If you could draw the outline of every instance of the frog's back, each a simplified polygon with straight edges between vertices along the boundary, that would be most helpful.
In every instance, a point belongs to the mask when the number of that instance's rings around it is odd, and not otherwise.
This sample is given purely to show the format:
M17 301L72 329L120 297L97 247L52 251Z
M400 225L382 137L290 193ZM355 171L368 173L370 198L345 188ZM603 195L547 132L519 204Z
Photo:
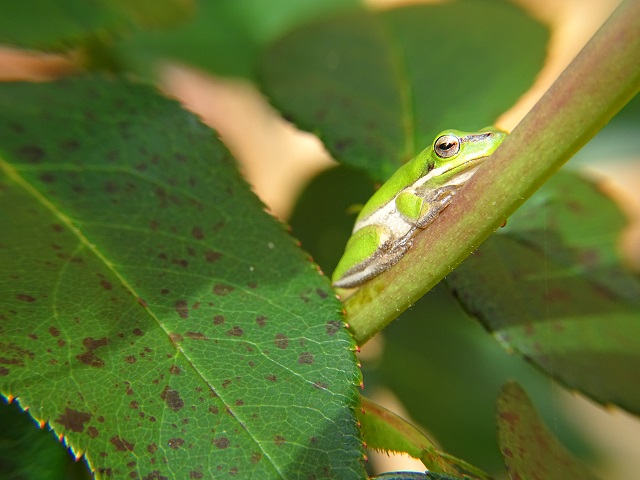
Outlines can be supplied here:
M374 213L382 206L388 203L407 186L411 185L428 172L428 162L431 149L427 148L416 157L398 169L372 196L366 203L356 219L355 227L358 223L364 221Z

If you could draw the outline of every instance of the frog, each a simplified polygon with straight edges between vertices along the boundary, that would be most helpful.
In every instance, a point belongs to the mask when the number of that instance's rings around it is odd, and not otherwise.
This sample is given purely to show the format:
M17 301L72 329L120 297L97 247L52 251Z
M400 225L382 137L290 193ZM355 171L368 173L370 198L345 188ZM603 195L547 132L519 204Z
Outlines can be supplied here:
M430 225L453 200L463 186L475 173L483 162L493 153L506 137L507 133L495 127L487 127L475 132L465 132L453 129L444 130L437 135L434 142L397 170L371 197L365 204L356 219L351 236L347 242L344 253L332 275L332 286L339 288L354 288L360 286L396 264L411 247L416 234Z

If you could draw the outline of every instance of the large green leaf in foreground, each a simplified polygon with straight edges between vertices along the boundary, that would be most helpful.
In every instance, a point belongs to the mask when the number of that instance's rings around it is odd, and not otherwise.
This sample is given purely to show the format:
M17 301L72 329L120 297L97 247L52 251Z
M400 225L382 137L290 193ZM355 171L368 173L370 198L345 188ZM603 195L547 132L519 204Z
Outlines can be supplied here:
M176 104L158 95L149 87L89 77L46 84L3 84L0 92L0 392L16 399L39 421L48 421L78 454L85 452L91 467L100 474L122 478L207 478L213 475L264 478L363 478L362 450L353 414L359 373L352 351L353 343L340 320L339 307L327 283L277 222L267 215L237 172L233 160L210 130Z
M603 194L595 183L565 173L556 175L510 218L506 227L490 238L454 272L446 278L467 310L477 317L508 349L514 350L572 389L577 389L602 403L616 404L636 414L640 413L640 385L637 380L640 367L640 281L623 267L617 247L625 219L615 203Z
M331 17L300 28L285 36L271 47L262 60L262 85L275 106L302 128L316 132L337 160L365 170L376 180L385 180L402 164L431 143L438 132L446 128L476 130L494 122L497 117L509 108L531 84L542 63L547 35L546 30L514 5L501 1L472 0L408 6L388 11L366 14L362 12Z

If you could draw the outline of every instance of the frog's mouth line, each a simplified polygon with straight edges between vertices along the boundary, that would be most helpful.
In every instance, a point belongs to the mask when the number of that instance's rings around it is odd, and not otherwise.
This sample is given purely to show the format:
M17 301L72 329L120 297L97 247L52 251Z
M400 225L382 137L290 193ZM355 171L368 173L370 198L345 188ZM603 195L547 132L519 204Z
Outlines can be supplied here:
M487 132L485 133L468 135L460 139L461 143L482 141L486 139L491 136L491 132Z

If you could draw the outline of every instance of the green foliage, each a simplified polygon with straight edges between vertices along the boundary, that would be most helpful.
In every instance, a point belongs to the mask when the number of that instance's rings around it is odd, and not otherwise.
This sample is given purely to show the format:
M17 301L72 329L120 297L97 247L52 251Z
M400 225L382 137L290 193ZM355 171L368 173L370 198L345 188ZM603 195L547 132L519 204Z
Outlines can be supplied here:
M413 157L434 139L436 134L446 127L472 131L490 124L528 88L543 59L547 31L522 11L507 3L486 1L460 1L426 7L418 5L377 13L356 13L335 17L300 28L276 43L263 58L261 80L266 92L275 105L297 124L318 134L334 157L343 163L365 170L377 181L385 180L401 165ZM428 44L438 48L425 48Z
M131 76L152 77L159 60L171 59L219 74L255 79L272 103L300 127L317 133L335 158L361 172L335 170L318 177L302 196L291 221L294 233L327 274L335 264L350 229L349 206L364 202L372 190L369 179L382 181L444 128L477 129L491 123L527 90L542 65L548 31L513 4L498 0L466 0L369 12L355 0L217 1L183 0L0 2L0 41L23 47L76 52L84 68L126 71L128 76L87 75L44 84L0 83L0 392L15 404L0 406L3 425L26 419L17 404L85 460L97 478L364 478L362 440L375 449L405 451L422 458L430 473L385 473L377 479L483 479L484 472L434 446L420 431L365 399L359 407L356 386L362 382L353 339L342 323L341 307L328 283L280 223L269 217L239 174L233 159L212 131L175 103ZM508 383L498 401L499 448L492 441L494 425L487 414L507 377L516 377L527 386L545 418L555 417L547 380L520 360L529 359L548 377L602 402L640 413L640 392L636 385L640 291L639 279L624 268L615 247L626 219L593 183L567 173L554 177L514 215L513 211L606 123L640 89L638 4L628 0L465 190L392 271L366 285L344 303L352 333L362 345L444 276L466 311L479 319L499 343L465 320L438 288L389 331L381 366L365 365L368 386L391 386L416 418L455 454L496 473L500 452L512 478L590 477L541 424L522 388ZM58 460L67 455L51 434L15 423L0 452L3 476L39 476L43 465L32 461L34 448L54 474L67 470ZM553 422L563 442L580 451L580 445L561 419ZM509 215L509 221L455 272L450 272ZM636 107L620 117L620 131L638 119ZM519 355L509 358L499 345Z
M3 394L15 396L37 421L48 422L77 454L85 454L91 468L104 476L157 475L185 478L211 474L297 478L329 472L340 478L362 478L361 444L352 411L357 400L354 384L360 383L351 340L339 317L339 305L328 285L278 222L269 217L238 173L230 157L215 136L193 116L149 88L124 81L90 77L47 84L0 84L0 209L8 220L3 227L0 255L3 271L0 300L3 325L1 378Z
M82 46L88 42L97 40L104 41L133 30L137 24L149 26L168 26L188 17L193 8L191 0L144 0L124 1L95 0L91 2L83 0L65 0L52 2L47 0L34 0L26 2L18 2L10 0L0 0L0 41L18 45L23 47L62 51Z
M453 273L446 279L467 310L479 318L490 332L509 349L514 350L572 389L579 390L603 404L616 404L636 414L640 413L640 390L635 382L640 356L640 281L622 266L617 249L619 235L626 222L618 207L599 190L596 184L566 173L555 176L509 219L507 226L489 239Z

